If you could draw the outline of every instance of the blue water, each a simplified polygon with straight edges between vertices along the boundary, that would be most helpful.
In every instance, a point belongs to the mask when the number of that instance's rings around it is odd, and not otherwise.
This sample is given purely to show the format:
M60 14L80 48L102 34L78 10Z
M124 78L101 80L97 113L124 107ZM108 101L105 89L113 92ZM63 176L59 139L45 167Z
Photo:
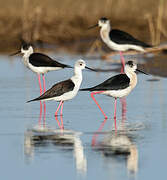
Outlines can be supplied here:
M39 88L36 74L25 68L19 56L11 60L6 56L0 56L0 64L1 68L0 77L0 107L1 111L0 116L1 121L0 132L0 140L1 144L0 151L0 160L1 177L6 180L13 179L22 179L26 180L33 179L41 179L39 180L54 179L70 180L77 179L94 179L99 180L118 179L140 179L145 180L152 179L165 179L166 175L166 164L167 158L166 154L167 146L167 126L166 122L167 118L167 102L166 98L167 92L167 80L159 77L159 81L146 81L153 77L140 74L138 76L138 83L136 87L126 99L127 106L122 114L122 104L118 100L117 113L118 136L115 136L113 115L114 111L114 99L100 95L96 95L96 98L109 118L108 120L103 123L104 119L103 116L91 98L89 92L79 92L77 96L72 100L64 103L63 118L66 133L62 134L59 130L54 115L58 102L46 102L46 124L44 129L38 124L40 109L39 102L29 103L25 102L39 95ZM95 85L116 74L115 72L105 73L97 73L86 71L83 72L83 80L82 87L87 87ZM65 70L50 72L46 75L46 87L48 88L59 81L67 79L73 75L72 69L65 69ZM128 154L115 154L113 146L105 143L111 141L115 138L123 138L124 143L128 142ZM112 64L107 63L99 60L90 60L86 62L89 67L113 68ZM65 56L62 62L72 65L78 57ZM102 123L104 126L101 131L97 132ZM95 143L92 145L92 138ZM117 141L121 144L121 139Z

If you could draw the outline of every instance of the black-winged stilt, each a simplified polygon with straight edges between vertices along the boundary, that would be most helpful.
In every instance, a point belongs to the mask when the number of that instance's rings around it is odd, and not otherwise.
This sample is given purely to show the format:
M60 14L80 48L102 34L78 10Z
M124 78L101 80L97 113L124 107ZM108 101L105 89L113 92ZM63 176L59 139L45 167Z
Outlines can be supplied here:
M141 73L147 74L142 71L138 69L137 70L137 65L132 61L128 61L126 65L125 66L125 74L119 74L108 79L102 83L93 87L90 88L80 89L80 91L91 91L91 96L103 114L106 119L107 117L106 115L96 100L94 96L94 95L99 94L103 94L109 96L111 96L115 98L114 113L115 127L116 129L116 110L117 98L121 98L127 96L135 87L137 83L137 76L135 72L136 71L143 72Z
M61 111L60 115L62 116L63 107L64 101L70 100L70 99L74 98L77 94L81 84L82 80L82 70L86 68L92 70L94 70L88 67L87 67L84 60L77 60L74 67L74 74L70 79L63 81L60 82L56 84L46 91L45 93L38 97L32 100L28 101L29 102L35 101L39 101L53 100L58 101L60 102L57 109L55 113L55 116L57 116L57 114L61 106Z
M38 78L40 89L40 96L42 93L42 89L40 77L40 74L42 74L43 80L44 93L46 90L45 83L45 79L44 74L48 72L49 71L55 70L59 70L65 68L71 68L71 66L64 64L58 62L54 60L48 56L44 54L40 53L34 53L33 47L29 44L24 44L23 46L22 44L21 50L18 51L10 55L15 55L21 53L23 54L23 61L26 67L27 67L33 71L34 72L38 74Z
M98 24L95 25L90 27L89 29L99 26L101 28L100 31L100 35L102 39L107 46L113 50L121 52L120 53L120 55L123 68L121 71L123 72L124 67L125 65L125 61L123 56L122 51L126 51L130 49L138 51L144 51L144 48L148 48L152 46L150 45L145 43L135 38L131 35L126 32L116 29L112 29L111 25L110 24L110 20L105 17L103 17L99 19Z

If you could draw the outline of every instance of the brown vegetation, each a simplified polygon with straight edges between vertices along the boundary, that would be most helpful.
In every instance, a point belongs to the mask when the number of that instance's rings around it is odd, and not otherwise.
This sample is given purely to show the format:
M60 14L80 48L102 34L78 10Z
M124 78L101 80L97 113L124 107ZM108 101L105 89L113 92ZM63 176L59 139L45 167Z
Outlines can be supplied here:
M32 42L41 42L58 45L60 47L67 47L68 50L72 49L83 52L88 50L95 39L99 37L98 30L87 30L87 27L96 23L98 19L103 16L110 18L113 27L122 29L132 34L136 37L150 44L159 44L160 41L165 41L167 36L167 31L165 28L167 24L167 11L165 11L167 5L167 1L163 0L115 0L77 0L75 1L69 0L6 0L0 0L0 51L8 51L17 46L19 46L19 41L22 37L25 40ZM75 42L80 42L81 46L80 46Z

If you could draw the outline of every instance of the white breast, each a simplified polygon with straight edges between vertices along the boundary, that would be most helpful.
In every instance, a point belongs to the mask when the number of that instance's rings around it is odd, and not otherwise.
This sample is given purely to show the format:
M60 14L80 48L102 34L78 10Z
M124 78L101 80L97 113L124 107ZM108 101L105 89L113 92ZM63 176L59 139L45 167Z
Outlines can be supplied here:
M121 98L126 96L131 92L132 88L131 87L127 87L127 88L120 90L109 90L102 93L100 93L108 96L111 96L115 98Z

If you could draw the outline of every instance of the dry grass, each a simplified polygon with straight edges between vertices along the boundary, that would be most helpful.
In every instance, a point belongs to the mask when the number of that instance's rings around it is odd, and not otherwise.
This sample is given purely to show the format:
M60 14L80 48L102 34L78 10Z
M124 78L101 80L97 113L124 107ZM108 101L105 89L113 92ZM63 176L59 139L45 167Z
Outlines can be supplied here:
M132 34L136 37L149 43L157 44L167 36L166 25L167 13L165 10L167 6L167 2L164 0L125 0L76 0L77 1L69 0L4 0L6 1L0 0L0 39L2 48L0 48L2 52L3 47L8 50L19 44L19 39L22 38L28 41L38 41L48 43L57 44L63 46L69 45L69 43L84 39L94 38L98 36L98 30L86 31L87 27L93 24L97 23L98 18L102 16L106 16L111 19L112 25L114 27L122 29Z

